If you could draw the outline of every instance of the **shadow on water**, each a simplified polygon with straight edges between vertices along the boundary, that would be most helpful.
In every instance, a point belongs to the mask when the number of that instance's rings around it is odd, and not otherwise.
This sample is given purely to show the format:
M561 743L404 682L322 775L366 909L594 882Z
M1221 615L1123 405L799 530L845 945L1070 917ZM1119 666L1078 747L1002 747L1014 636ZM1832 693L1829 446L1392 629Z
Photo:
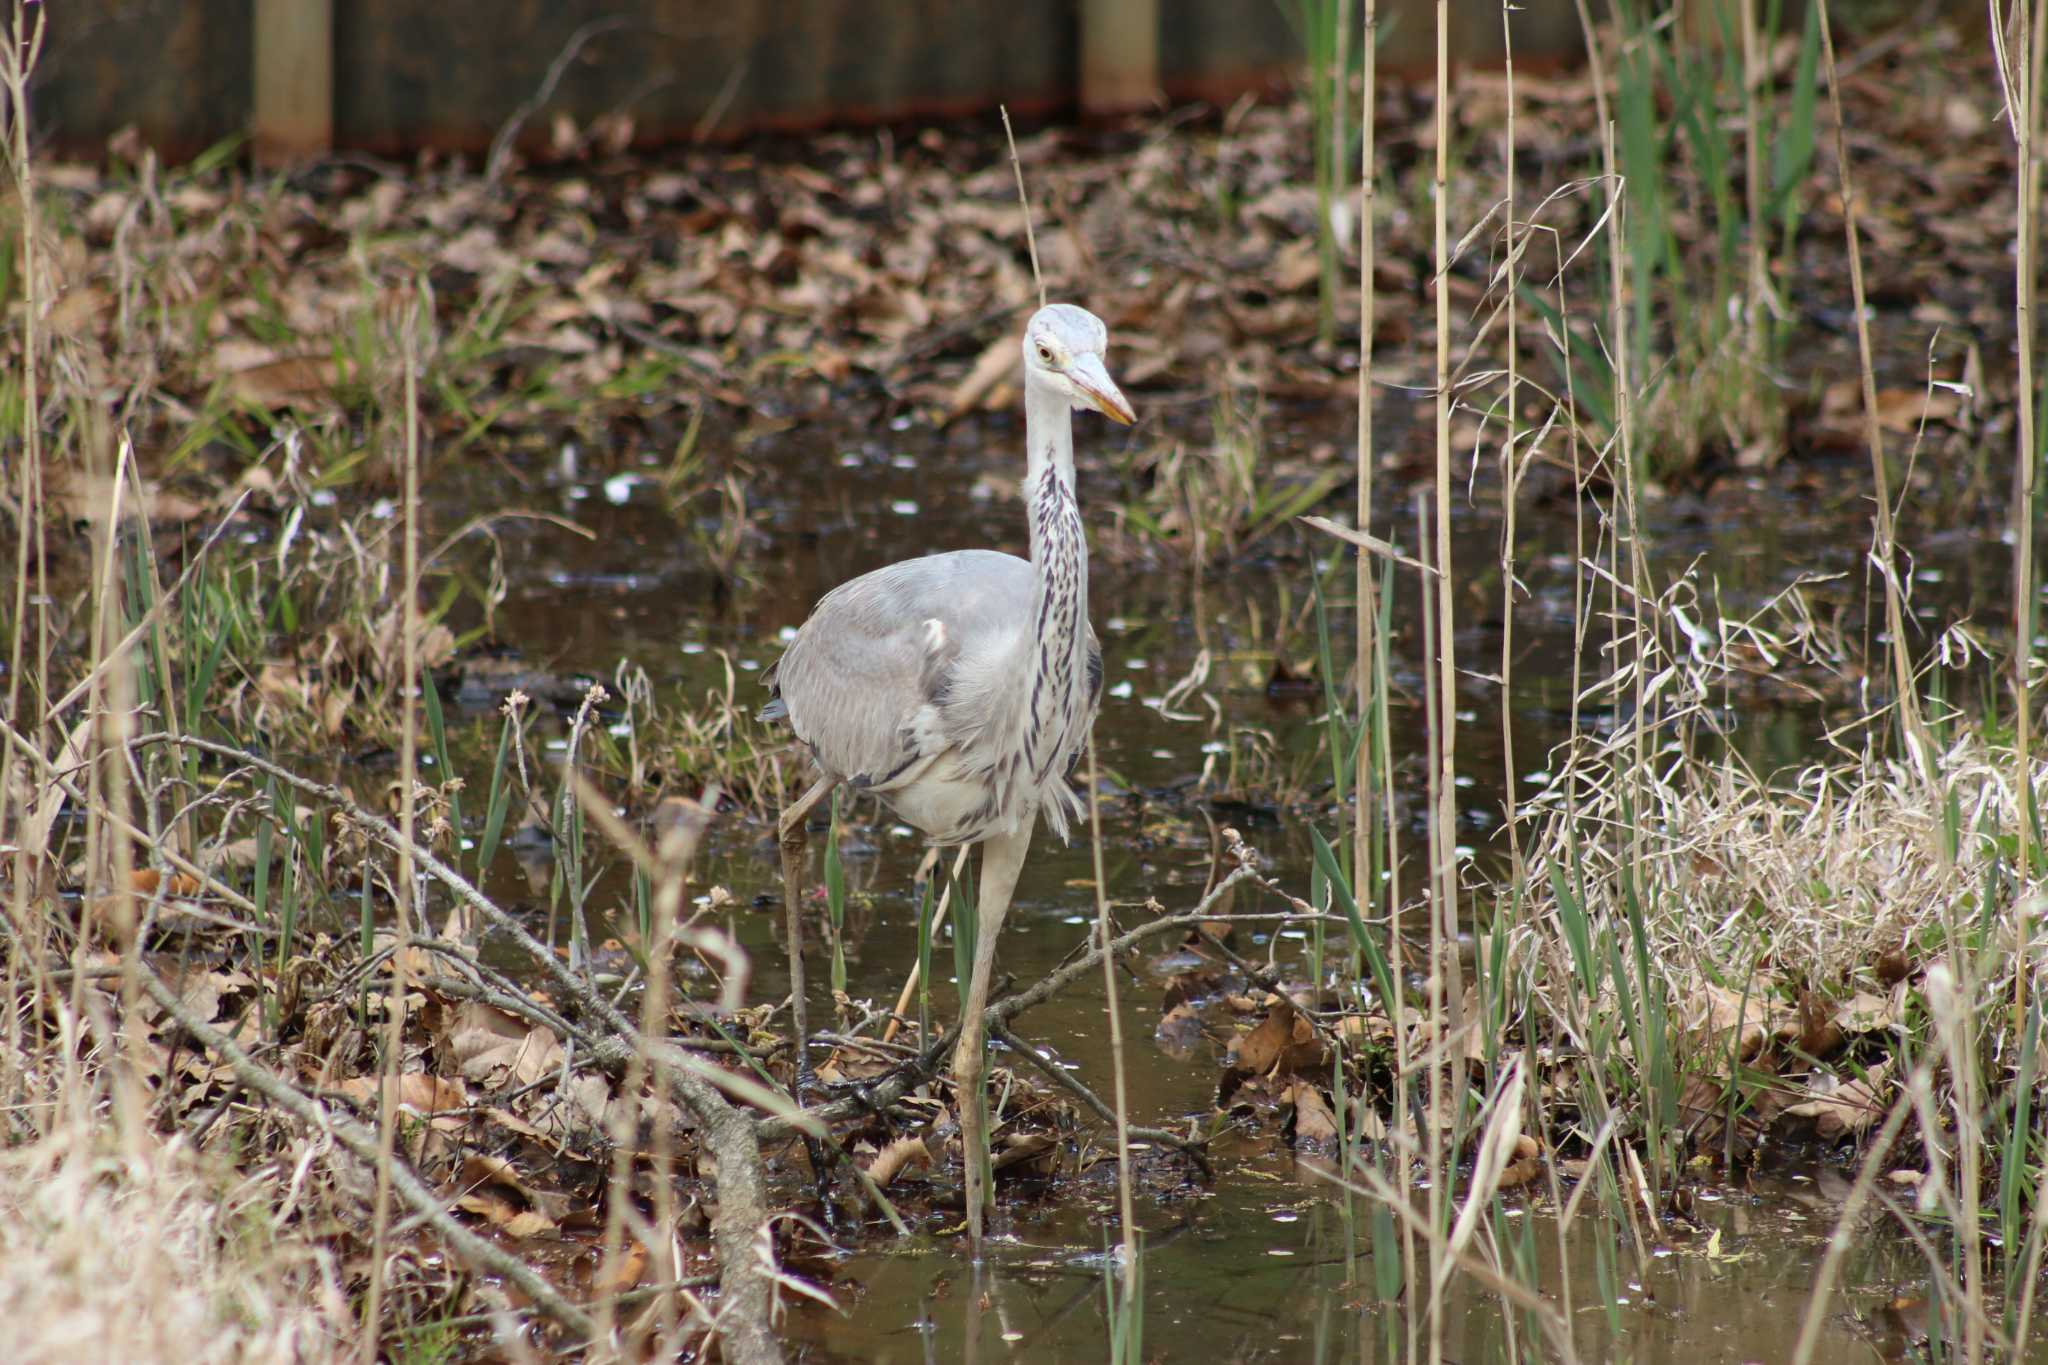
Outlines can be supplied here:
M1023 552L1013 421L989 419L944 430L776 430L728 435L719 457L742 476L745 510L713 483L674 494L656 463L594 464L566 449L511 496L582 524L590 540L537 520L502 527L507 595L495 614L496 636L548 671L610 678L622 658L648 671L663 708L694 707L734 669L742 705L760 704L758 677L818 596L846 578L908 554L983 545ZM1330 545L1290 526L1241 561L1197 573L1171 553L1101 554L1113 503L1124 493L1111 436L1085 430L1081 495L1098 544L1091 609L1106 651L1107 693L1097 733L1105 771L1106 886L1113 903L1185 908L1206 883L1217 826L1233 824L1274 860L1283 884L1306 884L1308 822L1336 831L1312 702L1275 695L1276 663L1294 669L1315 656L1310 575L1333 564L1333 629L1349 640L1348 573ZM1379 1360L1399 1311L1375 1305L1363 1243L1328 1184L1270 1135L1227 1129L1215 1148L1217 1181L1146 1198L1146 1352L1170 1360ZM1113 1217L1113 1162L1044 1196L1008 1202L990 1262L977 1269L935 1211L904 1240L846 1235L828 1287L844 1313L792 1306L789 1331L817 1361L1100 1360L1104 1349L1101 1258ZM1593 1280L1593 1243L1612 1231L1586 1219L1572 1232L1570 1296L1582 1358L1663 1362L1784 1358L1848 1177L1826 1160L1769 1168L1746 1187L1702 1186L1696 1227L1670 1227L1610 1312ZM1702 599L1725 616L1744 615L1806 575L1835 575L1807 589L1815 611L1860 649L1870 638L1861 573L1868 514L1856 475L1813 461L1798 476L1722 482L1710 498L1662 498L1646 528L1658 582L1693 569ZM1537 791L1572 710L1574 503L1568 481L1533 488L1523 510L1511 713L1522 797ZM1456 514L1461 678L1459 840L1482 865L1503 858L1497 499L1483 474ZM917 952L910 875L922 851L916 835L867 804L854 806L845 856L859 912L848 946L850 996L892 1000ZM1914 1350L1919 1255L1875 1229L1851 1255L1821 1361L1864 1361ZM1093 913L1088 852L1040 838L1006 927L998 969L1025 983L1048 973L1084 939ZM756 1002L786 989L769 825L740 817L725 821L701 874L734 893L726 925L752 955ZM1127 995L1133 1119L1181 1127L1213 1115L1219 1049L1168 1050L1155 1036L1163 995L1146 981ZM1814 757L1824 724L1864 709L1869 699L1780 687L1731 697L1717 728L1753 767L1769 772ZM2000 598L2006 566L2002 546L1960 533L1919 546L1917 611L1935 623ZM1020 1019L1021 1034L1107 1088L1108 1052L1098 977ZM1422 729L1410 580L1396 585L1396 757L1409 792L1420 793ZM1499 1359L1505 1327L1498 1303L1460 1282L1450 1359ZM472 466L434 490L449 525L508 499L499 469ZM1267 430L1268 456L1345 441L1349 413L1298 413ZM1170 717L1159 700L1207 654L1210 673ZM1554 1223L1508 1198L1506 1219L1537 1218L1536 1254L1555 1263ZM1300 976L1302 951L1256 935L1250 949ZM1412 885L1423 811L1417 794L1402 808ZM595 906L631 904L617 869L598 883ZM1381 525L1410 502L1396 470ZM932 1005L950 1017L953 984L940 980ZM830 1014L814 969L812 1017Z

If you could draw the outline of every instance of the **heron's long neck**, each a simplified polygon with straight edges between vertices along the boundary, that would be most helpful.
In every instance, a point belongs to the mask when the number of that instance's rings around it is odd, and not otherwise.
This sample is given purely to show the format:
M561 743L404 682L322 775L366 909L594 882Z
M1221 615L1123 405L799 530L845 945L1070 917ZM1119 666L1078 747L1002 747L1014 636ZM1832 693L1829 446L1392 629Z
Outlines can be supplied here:
M1032 654L1028 697L1029 731L1036 737L1034 767L1051 762L1052 720L1086 693L1087 550L1084 530L1075 498L1071 409L1065 396L1026 382L1027 475L1023 489L1028 515L1030 557L1035 573L1034 615L1027 637Z
M1027 382L1026 406L1027 474L1023 489L1029 517L1030 559L1037 571L1041 592L1053 582L1052 571L1070 557L1080 576L1070 583L1085 597L1086 546L1075 498L1071 410L1066 396Z

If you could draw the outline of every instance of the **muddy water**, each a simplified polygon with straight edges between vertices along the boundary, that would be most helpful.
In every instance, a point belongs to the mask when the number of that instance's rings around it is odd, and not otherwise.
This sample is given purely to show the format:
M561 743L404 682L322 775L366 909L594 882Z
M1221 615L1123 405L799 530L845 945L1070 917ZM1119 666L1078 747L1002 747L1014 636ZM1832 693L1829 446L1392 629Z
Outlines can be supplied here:
M547 669L609 678L622 658L648 671L663 706L695 705L734 668L745 705L762 700L757 678L818 595L844 579L905 555L976 545L1023 551L1015 422L990 418L937 433L924 428L713 432L712 463L740 469L748 498L744 531L714 490L679 500L663 491L655 455L595 458L566 444L515 488L483 465L437 480L435 496L449 524L506 505L557 513L591 530L588 541L540 520L503 527L509 594L497 613L497 634ZM1096 561L1091 609L1106 651L1107 694L1097 735L1105 771L1106 888L1113 901L1189 905L1208 876L1214 826L1232 823L1275 858L1284 881L1305 882L1305 825L1328 778L1307 703L1268 695L1276 654L1297 665L1315 654L1308 581L1330 547L1289 531L1244 560L1197 574L1168 554ZM1265 1133L1219 1139L1214 1186L1146 1196L1146 1354L1165 1360L1390 1360L1362 1236L1326 1180ZM1101 1257L1114 1189L1085 1181L1003 1208L991 1261L974 1268L934 1213L905 1240L847 1232L830 1289L842 1312L794 1307L789 1330L816 1361L1097 1360L1103 1357ZM1608 1227L1584 1222L1563 1247L1570 1273L1560 1280L1554 1223L1528 1213L1546 1289L1568 1283L1581 1358L1650 1361L1778 1360L1785 1357L1847 1177L1825 1161L1699 1194L1699 1228L1675 1228L1639 1263L1625 1250L1610 1304L1595 1267ZM1669 578L1697 560L1724 613L1743 614L1805 573L1843 576L1813 590L1836 629L1862 643L1867 508L1859 466L1813 461L1796 477L1721 482L1710 497L1660 498L1645 529L1657 574ZM1533 794L1570 714L1574 501L1551 482L1523 505L1512 722L1520 793ZM856 904L849 944L849 994L892 1000L917 952L909 876L922 850L914 834L870 807L853 806L845 855ZM1880 1232L1852 1253L1821 1361L1865 1361L1909 1351L1921 1329L1910 1302L1925 1276L1911 1252ZM1092 911L1087 852L1041 840L1018 891L998 964L1022 982L1044 975L1083 940ZM1210 1114L1217 1072L1213 1046L1171 1051L1155 1037L1161 993L1144 981L1125 993L1134 1119L1176 1127ZM729 927L753 955L758 1000L786 988L769 828L737 817L724 823L704 871L737 898ZM1495 673L1500 652L1499 520L1485 476L1456 511L1461 660L1474 675ZM1481 862L1501 857L1502 757L1499 688L1470 674L1461 681L1460 841ZM1918 613L1931 626L1998 599L2006 552L1974 535L1948 533L1918 543ZM1105 1090L1110 1081L1100 980L1093 978L1019 1021L1020 1033ZM1729 742L1766 771L1809 755L1822 722L1848 712L1828 702L1751 700L1720 718ZM1409 579L1397 588L1400 764L1413 778L1423 740ZM1448 1359L1497 1359L1507 1347L1498 1303L1462 1287ZM1266 429L1268 455L1279 460L1343 438L1348 413L1283 415ZM1123 490L1099 423L1083 431L1082 499L1096 528ZM1207 650L1218 714L1171 720L1156 702ZM1249 791L1208 799L1254 747L1269 755ZM1382 524L1412 525L1410 489L1391 471ZM934 1010L952 1012L951 952L941 946ZM1252 942L1299 976L1302 944ZM813 1019L828 1017L821 961L812 971ZM600 883L597 904L623 902L617 879ZM727 572L711 563L720 542L738 549ZM1348 640L1351 620L1340 600L1332 629ZM1401 818L1419 832L1419 796ZM1330 580L1347 599L1347 567Z

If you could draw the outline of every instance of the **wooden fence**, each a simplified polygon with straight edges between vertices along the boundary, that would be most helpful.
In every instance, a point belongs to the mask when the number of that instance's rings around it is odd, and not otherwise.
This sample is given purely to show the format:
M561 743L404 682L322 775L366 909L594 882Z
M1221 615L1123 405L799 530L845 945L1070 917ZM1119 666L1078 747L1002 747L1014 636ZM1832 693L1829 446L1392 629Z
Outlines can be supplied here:
M845 122L910 120L988 111L1002 101L1021 113L1110 112L1164 99L1226 101L1247 90L1283 85L1300 77L1299 0L102 0L51 4L51 32L33 99L37 136L60 155L97 156L110 136L130 126L167 158L180 159L244 133L271 162L338 149L400 156L424 147L479 152L523 110L525 135L541 137L559 115L584 126L609 114L642 145ZM1516 16L1516 59L1554 63L1579 52L1575 7L1568 0L1525 3ZM1433 53L1434 4L1427 0L1382 0L1382 64L1427 68ZM1496 0L1453 0L1453 51L1462 62L1498 62L1502 28Z

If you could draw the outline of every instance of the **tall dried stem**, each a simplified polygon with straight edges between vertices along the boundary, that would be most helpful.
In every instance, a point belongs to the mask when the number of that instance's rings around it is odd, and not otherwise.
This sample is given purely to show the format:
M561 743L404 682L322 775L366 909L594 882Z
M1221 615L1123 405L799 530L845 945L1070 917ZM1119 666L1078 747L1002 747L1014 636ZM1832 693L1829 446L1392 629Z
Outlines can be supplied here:
M0 40L0 85L7 95L5 150L20 218L19 273L24 300L21 363L21 443L16 500L16 555L5 715L21 717L21 684L28 624L31 542L35 545L37 645L35 677L45 692L31 701L38 715L46 714L49 652L48 596L43 536L43 459L39 406L40 322L44 304L36 245L37 220L29 138L29 79L39 56L45 32L48 7L16 0L7 33ZM11 805L17 831L28 823L26 791L17 791L14 751L0 752L0 847L6 847ZM41 858L43 850L23 848L11 861L14 924L26 926L33 877L30 862ZM43 727L41 720L25 731L33 744L42 745Z
M1885 618L1902 742L1932 791L1939 785L1935 758L1920 710L1903 607L1903 590L1898 572L1893 504L1880 424L1860 238L1859 213L1841 101L1840 85L1828 3L1818 0L1818 18L1834 136L1857 337L1865 435L1871 461L1876 518L1876 542L1873 551L1883 582Z
M1748 232L1745 348L1747 353L1746 381L1740 386L1743 430L1754 435L1758 429L1757 386L1763 382L1764 342L1768 290L1761 107L1759 89L1768 72L1762 55L1756 8L1764 0L1736 0L1743 60L1742 94L1745 130L1745 183Z
M1086 746L1091 857L1098 930L1103 949L1102 961L1111 1049L1118 1162L1118 1182L1125 1293L1137 1282L1140 1252L1135 1214L1129 1133L1126 1067L1115 956L1109 949L1113 936L1106 894L1095 745L1091 734ZM1121 1330L1126 1319L1121 1317L1111 1330ZM1137 1351L1128 1351L1123 1358L1137 1359ZM1138 1311L1135 1305L1129 1305L1126 1314Z
M1451 138L1450 17L1448 0L1438 0L1436 16L1436 78L1434 186L1435 384L1434 567L1436 571L1434 629L1425 635L1435 646L1427 658L1437 701L1431 780L1431 980L1439 983L1431 1018L1437 1039L1462 1036L1462 970L1456 954L1455 781L1456 704L1455 631L1450 513L1453 490L1451 444L1451 319L1449 277L1451 242L1448 229L1448 170ZM1461 1122L1466 1074L1461 1065L1431 1066L1431 1183L1428 1207L1433 1228L1441 1228L1450 1158ZM1431 1360L1442 1358L1442 1274L1433 1240L1429 1305ZM1441 1093L1447 1069L1450 1094Z
M2012 504L2014 555L2014 635L2012 659L2015 712L2015 788L2019 795L2016 862L2023 888L2031 881L2038 853L2033 845L2034 787L2031 762L2032 747L2030 689L2036 611L2033 530L2038 447L2034 358L2039 186L2037 135L2041 27L2030 0L2009 6L2009 16L2017 18L2018 48L2027 55L2024 67L2003 39L2011 19L2000 15L1997 0L1992 0L1990 18L2008 118L2017 145L2015 311L2017 338L2017 430ZM2014 976L2014 1028L2024 1028L2029 981L2031 934L2029 898L2023 894L2015 900L2021 958Z
M1442 1360L1442 1238L1447 1202L1444 1187L1452 1173L1443 1138L1447 1103L1444 1059L1432 1050L1428 1055L1425 1105L1428 1129L1420 1138L1427 1189L1429 1291L1425 1301L1430 1362ZM1446 1006L1445 974L1440 970L1445 942L1442 907L1446 895L1440 858L1442 769L1434 760L1426 766L1429 923L1426 952L1430 969L1426 977L1425 1000L1429 1015L1427 1036L1442 1038ZM1425 731L1432 755L1441 729L1441 694L1430 671L1436 664L1440 625L1435 592L1427 574L1419 575L1421 638L1424 672ZM1417 490L1415 510L1418 545L1430 555L1430 502L1427 493ZM1410 1339L1410 1357L1413 1361L1416 1342Z
M1519 384L1518 327L1519 270L1516 211L1516 108L1512 28L1513 3L1503 3L1501 12L1506 103L1504 142L1505 187L1504 206L1504 291L1506 364L1505 431L1502 443L1501 498L1503 520L1500 556L1502 603L1502 635L1500 657L1500 712L1505 826L1509 841L1513 885L1526 881L1516 807L1517 764L1515 757L1512 695L1515 592L1516 518L1520 467L1517 456Z
M415 286L402 285L397 311L402 372L404 515L400 591L402 671L398 691L401 720L398 874L395 939L387 997L379 1107L379 1142L372 1242L371 1277L359 1355L365 1365L374 1365L379 1340L390 1209L397 1098L400 1083L411 935L419 918L418 887L413 855L416 804L418 719L414 695L420 683L417 652L419 629L418 602L419 482L418 391L420 300Z
M1405 972L1391 734L1384 717L1388 690L1387 643L1378 630L1379 589L1371 555L1361 547L1356 557L1354 667L1361 741L1376 745L1372 770L1378 774L1379 790L1369 792L1361 783L1355 793L1353 841L1354 884L1360 906L1372 904L1378 888L1363 884L1375 864L1370 852L1384 827L1388 954L1394 979L1403 980ZM1376 127L1378 0L1365 0L1360 36L1362 62L1359 242L1360 270L1359 372L1357 397L1356 526L1365 533L1372 529L1375 462L1372 393L1376 323ZM1400 1112L1410 1112L1408 1013L1402 992L1396 991L1385 1003L1394 1030L1397 1103ZM1419 1296L1412 1286L1402 1297L1410 1349L1414 1349ZM1412 1275L1416 1264L1413 1227L1401 1222L1403 1272ZM1358 762L1353 771L1364 773L1366 765Z

